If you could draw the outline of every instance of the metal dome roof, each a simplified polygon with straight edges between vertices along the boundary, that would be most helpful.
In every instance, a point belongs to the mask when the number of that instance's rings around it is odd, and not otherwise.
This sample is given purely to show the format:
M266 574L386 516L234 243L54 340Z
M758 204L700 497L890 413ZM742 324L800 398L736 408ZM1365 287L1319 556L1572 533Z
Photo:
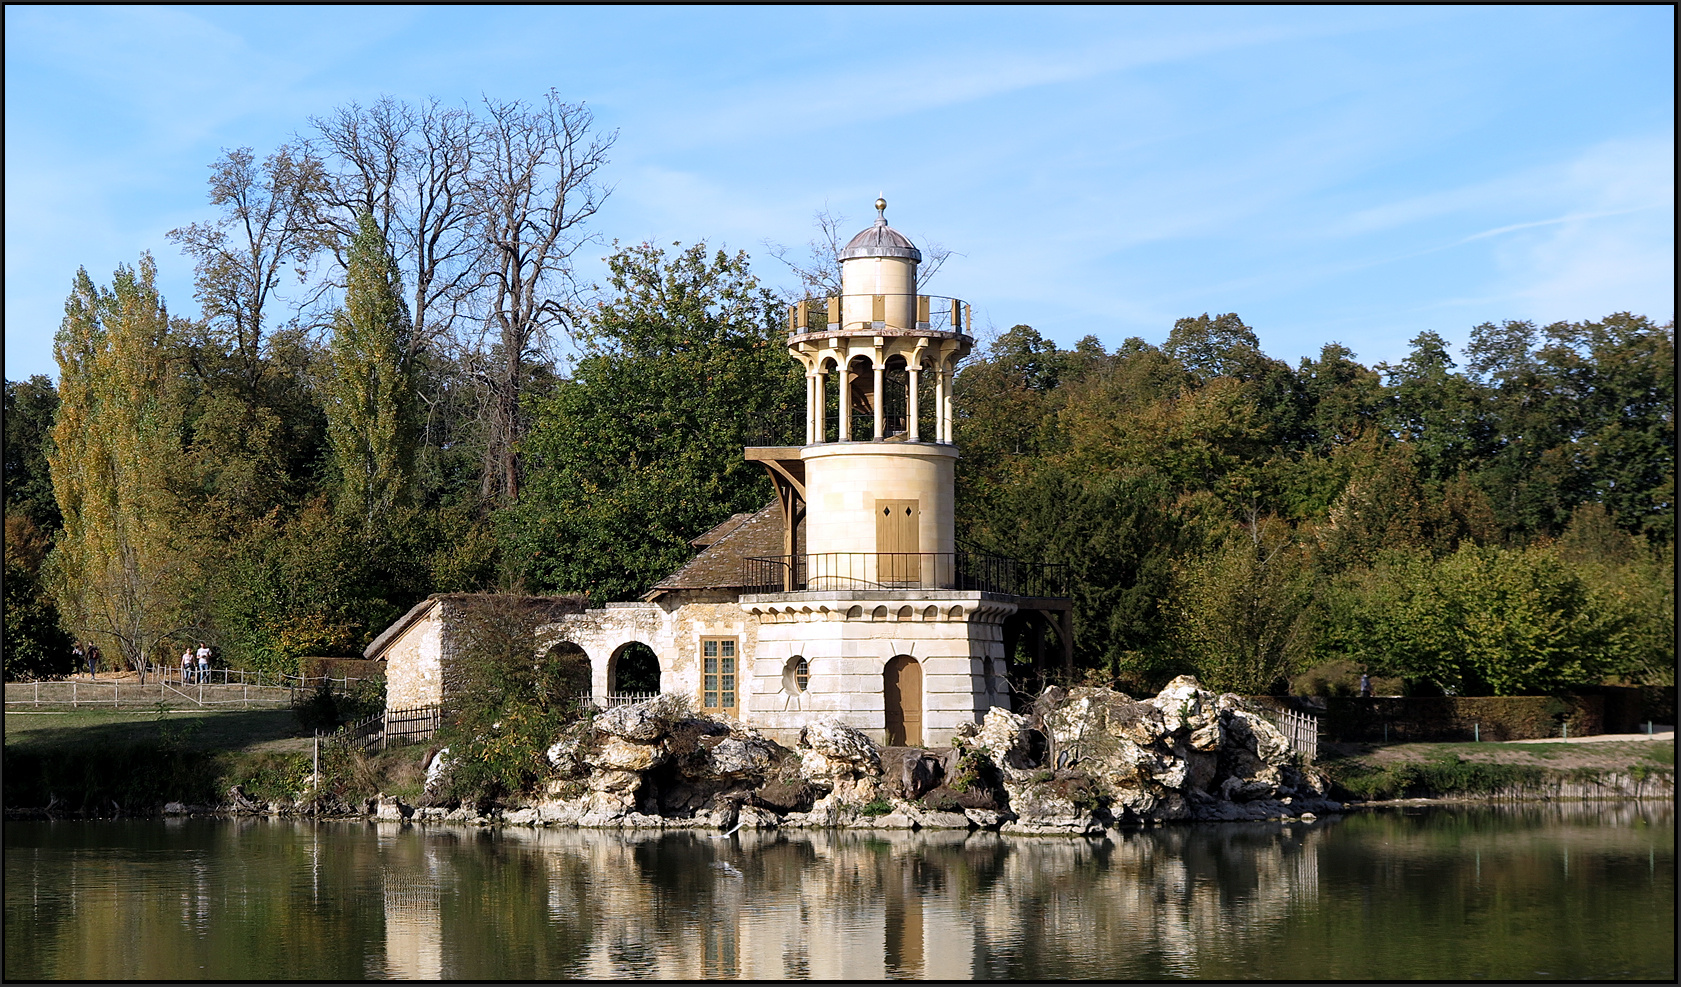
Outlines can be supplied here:
M871 257L886 257L907 258L919 264L923 256L907 237L888 225L885 216L886 200L879 198L876 202L878 217L873 226L858 233L839 254L840 260Z

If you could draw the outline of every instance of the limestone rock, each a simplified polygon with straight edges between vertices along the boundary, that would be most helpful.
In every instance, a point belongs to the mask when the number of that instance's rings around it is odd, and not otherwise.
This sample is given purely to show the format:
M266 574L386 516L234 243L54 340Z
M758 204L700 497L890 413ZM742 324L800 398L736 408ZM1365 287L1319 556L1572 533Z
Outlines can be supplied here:
M954 812L931 810L917 810L917 821L922 828L937 829L957 829L966 830L972 827L974 823L966 812ZM966 810L970 812L977 812L983 810Z
M413 812L413 808L405 804L395 797L381 794L374 801L372 815L375 820L400 822L409 818Z
M1233 742L1242 746L1264 761L1275 762L1287 760L1290 755L1289 743L1279 731L1262 715L1242 708L1235 708L1225 712L1223 716L1227 732Z
M804 727L800 736L800 747L820 755L829 762L841 762L852 766L852 770L873 775L881 775L880 751L865 734L832 718L822 718Z
M642 784L642 776L636 771L608 769L593 772L586 783L593 793L633 794Z
M871 826L876 829L891 830L904 830L915 829L918 825L917 820L906 807L899 807L888 813L874 817Z
M449 767L449 748L445 747L434 754L426 769L425 786L426 791L434 791L441 783Z
M780 826L780 819L776 814L754 806L743 806L737 814L737 822L742 830L764 830L775 829Z
M588 768L579 754L577 738L567 737L556 742L546 750L545 759L555 771L557 776L564 779L577 778L586 773Z
M1199 685L1193 676L1182 675L1175 678L1153 698L1145 701L1161 711L1165 733L1176 733L1182 730L1193 731L1205 724L1212 709L1205 709L1204 697L1212 698Z
M227 793L228 805L236 812L258 812L264 809L264 805L248 796L241 785L236 784L229 789Z
M666 761L666 750L657 744L632 741L610 734L603 738L598 747L585 753L582 760L592 768L608 771L646 771Z
M669 732L671 721L668 708L671 704L664 696L637 703L616 706L595 717L593 724L598 732L640 743L651 743L659 740Z
M696 765L687 768L701 777L719 779L761 778L770 770L776 758L777 748L771 741L755 737L739 738L731 736L705 751L705 757L695 759Z
M985 830L993 830L999 828L1009 817L1005 814L994 810L972 809L966 809L963 814L973 826Z
M541 825L542 819L540 811L533 807L528 807L509 811L502 816L503 825L517 825L526 826Z
M173 801L166 804L163 808L163 814L167 816L177 816L188 815L189 811L183 803Z

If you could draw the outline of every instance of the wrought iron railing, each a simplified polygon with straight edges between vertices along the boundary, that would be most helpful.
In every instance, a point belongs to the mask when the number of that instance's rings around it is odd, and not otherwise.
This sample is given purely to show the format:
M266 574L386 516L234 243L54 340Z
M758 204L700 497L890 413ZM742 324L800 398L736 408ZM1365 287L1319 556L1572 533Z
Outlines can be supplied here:
M743 575L744 593L769 593L839 590L943 589L990 592L1029 597L1062 597L1068 594L1068 566L1060 564L1033 563L965 551L946 553L825 553L747 558Z
M855 332L877 330L901 330L923 332L944 332L971 335L972 308L962 300L945 296L897 293L880 294L850 294L808 298L791 304L788 309L789 333L794 336L820 332Z

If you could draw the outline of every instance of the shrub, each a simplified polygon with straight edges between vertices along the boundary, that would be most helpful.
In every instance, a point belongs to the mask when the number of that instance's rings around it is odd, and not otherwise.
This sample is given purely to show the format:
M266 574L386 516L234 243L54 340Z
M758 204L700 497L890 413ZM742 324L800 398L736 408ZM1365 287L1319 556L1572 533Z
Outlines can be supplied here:
M541 608L525 598L489 595L460 606L460 642L456 663L461 679L453 708L438 739L452 750L447 786L450 796L482 803L529 790L552 770L544 759L546 749L562 731L590 717L590 707L579 697L580 656L537 657L536 627L550 618ZM673 716L687 715L687 708L674 696L664 704L661 711Z

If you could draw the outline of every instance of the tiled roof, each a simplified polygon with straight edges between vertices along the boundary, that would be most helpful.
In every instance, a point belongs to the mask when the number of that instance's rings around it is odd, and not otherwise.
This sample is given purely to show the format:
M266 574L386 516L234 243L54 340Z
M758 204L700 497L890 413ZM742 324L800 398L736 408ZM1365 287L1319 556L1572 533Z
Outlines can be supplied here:
M513 600L554 618L564 614L581 612L588 604L587 596L549 596L449 593L431 595L418 603L375 638L364 650L364 657L370 659L382 658L384 649L411 626L425 617L432 607L447 602L463 606L471 606L497 600Z
M688 563L663 579L650 590L648 598L668 590L736 588L744 585L744 560L753 557L779 556L783 554L784 523L780 505L773 501L764 508L752 514L737 515L694 541L698 542L728 528Z
M704 533L690 540L689 544L698 549L704 549L718 542L741 526L745 521L754 516L753 512L745 512L735 514L725 521Z

